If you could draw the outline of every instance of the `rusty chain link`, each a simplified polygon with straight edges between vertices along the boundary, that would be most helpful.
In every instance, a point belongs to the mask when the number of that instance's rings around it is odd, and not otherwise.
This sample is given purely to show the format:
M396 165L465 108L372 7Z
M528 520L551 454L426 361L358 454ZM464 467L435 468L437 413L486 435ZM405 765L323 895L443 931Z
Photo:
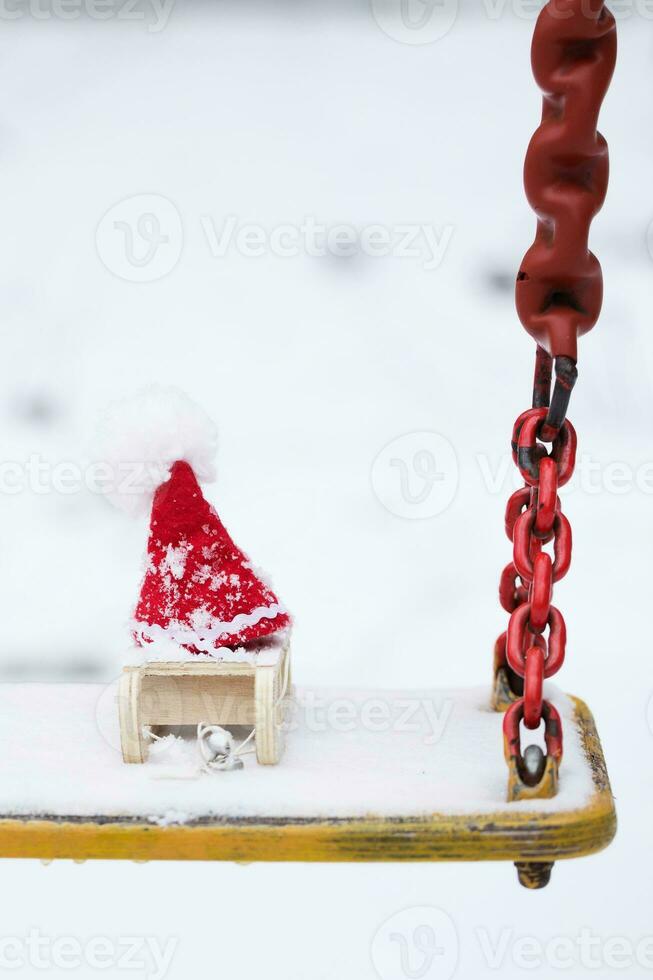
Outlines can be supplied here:
M577 375L577 338L595 326L602 305L602 276L600 264L588 247L590 223L604 202L608 183L608 151L605 139L596 131L598 115L614 69L616 54L616 22L601 0L550 0L540 13L532 42L533 75L544 94L542 120L532 139L525 159L524 180L527 197L538 218L535 241L523 258L516 285L516 307L523 326L537 343L532 408L519 415L512 433L512 456L526 485L511 495L505 514L506 533L513 545L513 560L502 572L499 590L501 606L511 615L508 628L495 645L495 667L503 673L510 705L504 719L504 743L506 758L513 763L525 785L534 786L543 776L545 762L558 765L562 755L561 719L552 704L543 698L543 681L561 669L566 652L566 625L562 613L552 605L553 585L569 572L573 539L570 524L562 511L558 490L568 482L574 472L577 439L575 430L565 416ZM520 723L532 731L544 724L547 753L536 767L525 765L520 745ZM543 549L551 544L553 555Z

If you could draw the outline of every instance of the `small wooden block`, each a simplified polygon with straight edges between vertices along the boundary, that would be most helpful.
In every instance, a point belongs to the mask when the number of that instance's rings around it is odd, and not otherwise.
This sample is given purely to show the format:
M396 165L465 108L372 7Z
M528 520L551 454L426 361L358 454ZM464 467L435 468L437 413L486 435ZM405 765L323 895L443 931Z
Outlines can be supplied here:
M279 699L291 697L290 650L287 644L274 665L226 662L151 662L142 666L125 668L121 677L118 695L122 752L124 763L141 764L147 759L147 739L143 729L162 726L229 725L255 726L257 761L262 764L277 764L284 750L280 721L283 709Z

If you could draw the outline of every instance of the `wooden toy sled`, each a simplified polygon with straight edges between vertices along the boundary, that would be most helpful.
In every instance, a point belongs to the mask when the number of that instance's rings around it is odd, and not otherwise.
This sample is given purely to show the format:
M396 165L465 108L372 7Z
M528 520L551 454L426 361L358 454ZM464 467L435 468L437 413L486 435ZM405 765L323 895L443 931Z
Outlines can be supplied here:
M290 646L286 643L275 663L214 662L207 660L196 662L151 662L141 666L124 668L119 689L119 714L122 752L125 763L144 763L147 757L146 728L157 734L161 727L195 726L199 724L227 726L254 726L257 762L272 765L279 762L283 749L283 735L280 721L284 699L293 696L290 669Z

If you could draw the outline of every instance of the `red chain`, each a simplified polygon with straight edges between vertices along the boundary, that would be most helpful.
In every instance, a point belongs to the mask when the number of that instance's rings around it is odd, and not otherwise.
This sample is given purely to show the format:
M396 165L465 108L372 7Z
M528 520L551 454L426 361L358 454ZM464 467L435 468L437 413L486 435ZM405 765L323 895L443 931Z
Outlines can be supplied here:
M529 146L524 169L524 180L528 201L538 216L536 240L524 257L518 278L516 293L517 311L526 330L549 354L577 360L577 338L595 326L602 304L602 275L598 260L588 249L589 225L605 200L609 168L607 143L596 129L599 111L613 73L616 57L616 24L601 0L551 0L541 12L535 28L532 47L533 76L544 93L542 121Z
M552 717L552 707L543 700L543 681L557 673L564 662L566 647L566 624L560 611L552 605L553 585L568 572L571 560L572 540L570 524L562 512L558 492L559 487L571 477L576 453L576 434L571 423L565 421L549 453L537 438L537 427L544 419L546 409L536 408L523 413L517 421L513 436L513 451L519 467L529 483L509 498L505 518L506 532L513 545L513 561L503 570L499 590L501 605L511 614L507 632L497 642L499 661L512 672L513 690L521 695L517 714L529 730L539 728L543 716ZM543 546L553 543L553 559ZM528 450L528 460L524 459L523 448Z
M521 759L520 738L520 722L526 719L526 707L524 699L520 699L509 708L504 717L503 728L507 751L510 756L517 759ZM542 705L541 715L545 723L545 742L548 754L558 761L561 759L563 747L562 728L560 717L558 712L550 702L544 701Z
M538 344L532 408L519 415L512 432L512 456L526 485L509 499L505 517L506 532L513 545L513 560L502 572L499 593L502 607L511 614L507 631L498 638L495 651L497 663L505 669L516 700L503 719L507 753L521 762L520 724L533 731L544 721L547 752L559 762L562 752L561 720L552 705L543 698L543 680L556 674L565 660L566 626L562 614L551 604L554 584L569 571L572 548L571 527L561 508L558 490L571 479L575 464L577 437L565 414L576 377L577 338L595 325L602 303L602 277L599 262L588 249L589 225L604 202L608 180L608 145L596 129L599 111L613 72L616 56L616 24L601 0L550 0L539 15L533 38L532 62L535 78L544 93L542 121L529 146L524 173L527 197L538 217L536 240L525 256L517 279L516 306L523 325ZM553 357L557 381L551 398ZM552 544L553 557L543 549Z

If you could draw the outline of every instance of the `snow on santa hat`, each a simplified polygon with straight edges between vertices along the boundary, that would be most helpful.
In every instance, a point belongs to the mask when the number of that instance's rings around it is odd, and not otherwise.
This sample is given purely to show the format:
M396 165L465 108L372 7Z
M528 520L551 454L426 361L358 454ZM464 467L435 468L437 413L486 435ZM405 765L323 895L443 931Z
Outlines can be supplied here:
M116 403L104 419L97 447L102 458L118 471L118 459L140 462L136 492L127 493L124 485L115 487L111 495L118 505L134 511L154 488L147 553L147 565L134 618L134 637L140 645L169 640L193 653L215 653L220 647L233 647L272 636L290 625L289 614L243 552L234 543L214 508L205 500L197 478L214 479L213 458L217 444L217 431L204 412L179 390L156 386L147 389L129 402Z

